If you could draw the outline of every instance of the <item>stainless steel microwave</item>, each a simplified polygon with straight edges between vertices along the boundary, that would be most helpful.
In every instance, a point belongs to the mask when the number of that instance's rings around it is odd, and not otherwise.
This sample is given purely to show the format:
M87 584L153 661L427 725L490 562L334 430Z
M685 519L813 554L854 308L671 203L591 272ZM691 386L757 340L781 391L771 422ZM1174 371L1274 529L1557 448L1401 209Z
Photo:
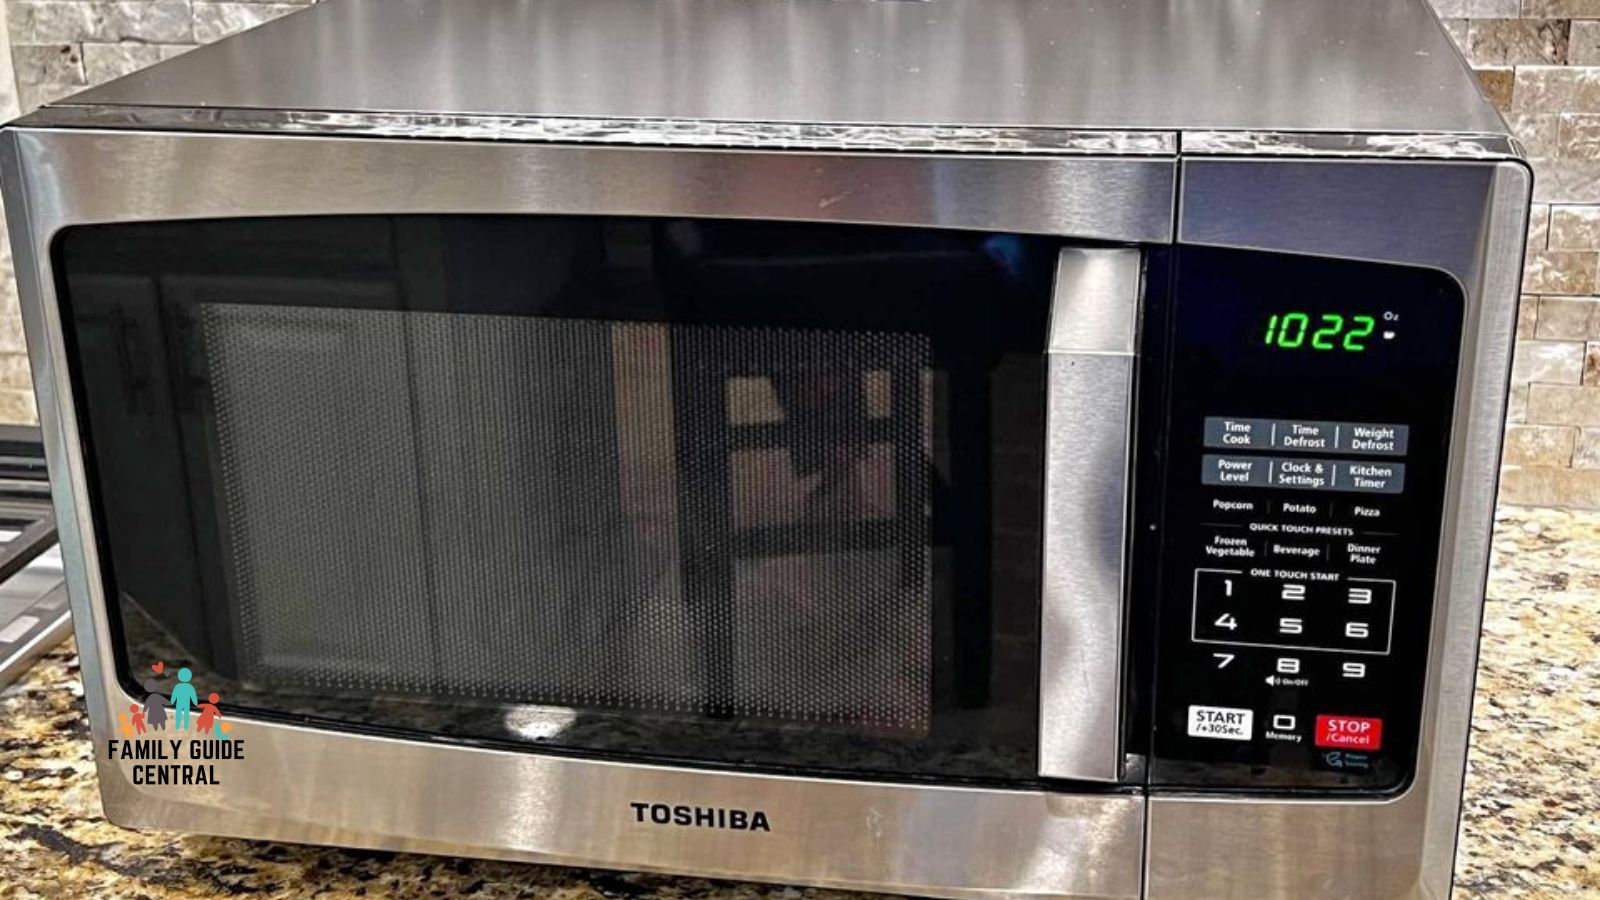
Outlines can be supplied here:
M5 129L0 164L106 815L132 827L967 897L1444 897L1449 894L1508 367L1532 179L1519 151L1423 0L839 2L668 0L334 0L37 111ZM181 668L201 693L175 723L248 750L184 784L129 749Z

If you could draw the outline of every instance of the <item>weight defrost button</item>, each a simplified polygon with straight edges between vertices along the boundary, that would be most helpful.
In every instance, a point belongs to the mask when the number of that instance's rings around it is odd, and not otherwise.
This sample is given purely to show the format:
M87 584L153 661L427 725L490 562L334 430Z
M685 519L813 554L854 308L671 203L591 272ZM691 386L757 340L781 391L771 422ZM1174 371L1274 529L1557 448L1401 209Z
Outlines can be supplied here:
M1406 453L1410 429L1404 425L1342 423L1339 428L1337 449L1341 451L1382 455L1402 456Z

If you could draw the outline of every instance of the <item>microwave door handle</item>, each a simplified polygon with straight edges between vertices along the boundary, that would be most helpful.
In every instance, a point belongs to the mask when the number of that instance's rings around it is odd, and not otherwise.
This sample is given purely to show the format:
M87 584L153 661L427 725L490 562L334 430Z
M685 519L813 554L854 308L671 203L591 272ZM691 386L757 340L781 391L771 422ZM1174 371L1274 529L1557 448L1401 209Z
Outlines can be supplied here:
M1134 382L1143 257L1138 249L1066 248L1059 255L1051 307L1047 349L1039 748L1039 776L1101 782L1119 782L1123 773L1122 725L1125 605Z

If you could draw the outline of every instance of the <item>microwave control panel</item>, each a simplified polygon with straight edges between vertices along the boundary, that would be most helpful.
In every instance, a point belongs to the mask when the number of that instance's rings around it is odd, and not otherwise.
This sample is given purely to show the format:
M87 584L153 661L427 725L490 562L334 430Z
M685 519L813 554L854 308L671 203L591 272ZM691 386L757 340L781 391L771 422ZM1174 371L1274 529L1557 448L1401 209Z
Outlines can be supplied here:
M1151 765L1152 783L1193 788L1383 792L1406 784L1414 766L1427 660L1463 302L1453 279L1430 270L1257 253L1180 249L1172 289L1165 487Z

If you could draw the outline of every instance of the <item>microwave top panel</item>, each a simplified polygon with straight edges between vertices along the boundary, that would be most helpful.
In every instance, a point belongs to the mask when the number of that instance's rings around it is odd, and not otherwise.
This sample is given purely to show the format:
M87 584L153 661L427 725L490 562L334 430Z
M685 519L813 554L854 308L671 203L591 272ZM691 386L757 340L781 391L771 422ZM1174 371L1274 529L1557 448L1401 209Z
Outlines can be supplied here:
M1330 134L1401 143L1414 156L1438 155L1421 135L1471 136L1498 155L1516 155L1504 125L1424 0L888 0L655 0L331 0L59 102L27 118L25 125L158 129L370 133L392 136L518 137L507 121L535 121L561 140L587 129L641 130L640 144L676 132L682 144L744 125L769 136L758 143L803 142L805 129L829 129L846 146L852 129L936 129L965 134L979 151L1048 146L1064 132L1145 132L1098 148L1108 152L1175 152L1196 133L1251 132Z

